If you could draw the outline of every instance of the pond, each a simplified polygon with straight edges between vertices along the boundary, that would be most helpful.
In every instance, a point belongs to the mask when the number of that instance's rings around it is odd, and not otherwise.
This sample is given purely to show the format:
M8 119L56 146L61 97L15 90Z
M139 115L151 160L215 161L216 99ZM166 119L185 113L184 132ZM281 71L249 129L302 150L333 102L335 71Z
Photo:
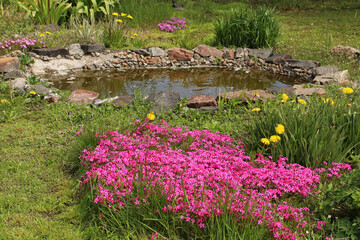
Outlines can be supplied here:
M219 92L230 92L245 89L251 90L258 89L264 89L270 87L277 87L290 86L295 84L301 82L300 78L295 78L287 76L275 74L269 72L244 69L236 71L223 68L178 68L176 69L131 69L119 71L113 70L84 71L74 72L67 75L53 75L45 76L46 80L53 83L53 87L63 90L70 90L83 89L98 92L100 98L114 97L122 95L133 94L134 90L139 90L144 94L149 94L161 91L170 90L177 90L181 97L187 97L198 94L210 95L216 97Z

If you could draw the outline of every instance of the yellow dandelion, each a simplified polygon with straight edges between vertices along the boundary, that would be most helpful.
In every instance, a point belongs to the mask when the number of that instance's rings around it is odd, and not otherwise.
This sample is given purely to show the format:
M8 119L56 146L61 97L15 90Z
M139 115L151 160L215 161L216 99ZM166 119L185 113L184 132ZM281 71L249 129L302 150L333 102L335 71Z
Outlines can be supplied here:
M285 103L287 101L283 99L282 98L281 103Z
M52 34L48 31L44 32L49 35Z
M324 99L323 97L322 99L324 103L329 103L329 101L331 105L334 105L334 101L332 99L328 98Z
M264 145L269 145L270 144L270 140L266 138L261 138L260 142L261 141Z
M117 12L113 12L112 15L114 16L118 16L118 13Z
M151 121L153 121L155 119L155 115L154 112L150 112L147 116L147 118Z
M82 25L80 25L79 27L81 30L82 26Z
M272 135L270 138L270 142L276 143L277 142L281 140L280 136L276 135Z
M39 37L41 38L45 36L46 35L42 33L38 35L40 36Z
M120 19L115 20L120 23L122 22L124 22Z
M30 91L31 96L32 95L35 95L37 93L34 91Z
M9 102L5 99L2 99L1 102L2 103L6 103Z
M254 112L258 112L262 110L259 108L254 108L250 111Z
M347 87L343 89L342 92L344 94L351 94L355 91L351 88L349 87Z
M136 33L134 33L134 36L138 36L138 34Z
M297 101L295 100L291 100L291 103L295 103Z
M127 15L127 18L133 19L134 18L130 15Z
M134 36L129 37L132 39L134 39Z
M287 101L289 99L288 95L284 93L283 95L282 93L282 100Z
M305 100L301 99L298 99L298 102L303 105L306 105L307 104Z
M277 124L276 128L275 126L275 131L279 134L283 134L285 132L285 128L284 125L280 124Z
M259 93L255 92L254 91L253 95L258 97L259 95Z
M123 17L127 16L127 14L125 13L121 13L122 18Z

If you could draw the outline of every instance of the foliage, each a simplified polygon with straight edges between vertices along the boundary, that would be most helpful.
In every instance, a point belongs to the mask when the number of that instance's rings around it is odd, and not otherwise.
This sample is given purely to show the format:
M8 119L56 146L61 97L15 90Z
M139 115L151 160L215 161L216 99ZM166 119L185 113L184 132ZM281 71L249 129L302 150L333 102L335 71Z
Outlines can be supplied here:
M59 24L67 14L71 7L71 3L68 3L67 0L31 0L27 2L22 2L20 1L16 3L27 12L25 16L28 17L30 16L34 18L41 24Z
M295 100L290 100L287 96L280 102L281 98L276 101L268 101L251 105L250 109L257 107L262 111L249 111L248 142L249 147L253 149L260 149L276 158L280 155L286 156L291 163L298 163L304 166L315 168L320 166L324 162L340 162L352 153L359 154L360 146L359 147L360 131L358 127L360 123L358 100L360 96L358 90L355 94L344 95L336 90L335 95L322 99L318 97L312 97L306 100L301 99ZM268 138L272 135L276 135L275 127L281 123L286 129L279 142L265 145L260 142L260 138Z
M99 23L94 23L88 19L86 18L75 16L77 17L71 17L70 22L70 29L72 29L74 33L74 39L77 39L77 43L100 43L103 41L104 35L104 31L103 26Z
M105 16L111 14L112 9L115 7L115 2L112 0L75 0L74 2L74 6L72 10L72 12L75 16L79 14L83 17L86 18L90 19L91 23L94 24L100 20Z
M30 77L27 77L27 80L28 84L33 85L42 85L46 87L50 87L51 85L52 84L48 82L44 82L43 80L36 78L36 76L34 75Z
M255 48L272 47L274 46L279 35L279 25L274 15L274 9L260 7L253 11L248 9L236 10L228 17L222 17L218 18L215 24L215 42L217 44L229 47L231 46Z
M120 13L114 12L114 13L107 15L102 24L105 28L104 35L103 43L104 43L106 47L122 48L127 40L126 34L128 30L127 26L129 23L133 18L130 14L124 13Z

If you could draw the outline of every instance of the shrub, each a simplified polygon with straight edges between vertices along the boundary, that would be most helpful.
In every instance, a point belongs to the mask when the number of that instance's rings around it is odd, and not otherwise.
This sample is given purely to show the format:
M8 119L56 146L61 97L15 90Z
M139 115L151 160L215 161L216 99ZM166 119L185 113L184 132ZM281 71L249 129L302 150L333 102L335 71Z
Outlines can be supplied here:
M248 10L250 9L235 10L230 17L219 17L215 23L215 42L217 44L229 47L231 46L242 47L257 48L270 47L274 46L279 35L279 25L275 18L274 9L260 7L254 11Z

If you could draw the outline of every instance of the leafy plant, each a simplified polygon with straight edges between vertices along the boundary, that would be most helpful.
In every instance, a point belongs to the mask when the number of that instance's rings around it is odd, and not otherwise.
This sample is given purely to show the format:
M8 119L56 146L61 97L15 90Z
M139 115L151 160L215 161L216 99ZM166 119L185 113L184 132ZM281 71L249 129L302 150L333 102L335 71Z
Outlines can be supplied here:
M77 0L79 1L75 1L75 5L72 10L73 14L78 15L76 14L85 15L85 18L89 18L92 24L94 24L104 16L111 14L111 9L115 7L115 2L112 0Z
M279 25L276 20L274 14L274 9L260 7L253 11L248 9L234 10L230 17L222 17L218 18L215 24L215 42L217 44L229 47L234 46L238 47L261 48L274 46L279 35Z
M90 21L90 19L84 17L78 16L72 16L70 20L70 25L73 30L75 36L73 38L78 39L78 42L83 43L100 43L103 41L104 35L104 31L103 26L99 23L94 22Z
M41 79L36 78L36 76L34 75L32 76L27 78L27 82L32 85L42 85L46 87L50 87L51 85L51 83L42 81Z
M67 0L31 0L28 2L22 2L18 1L17 4L27 12L26 17L30 16L34 18L41 24L59 24L63 17L64 18L71 7L71 3L68 3Z
M119 15L116 11L110 15L111 14L105 16L107 17L102 21L102 25L105 27L103 42L107 48L108 47L112 46L118 48L122 48L127 40L126 34L127 32L127 26L130 20L134 18L129 14L123 13Z

